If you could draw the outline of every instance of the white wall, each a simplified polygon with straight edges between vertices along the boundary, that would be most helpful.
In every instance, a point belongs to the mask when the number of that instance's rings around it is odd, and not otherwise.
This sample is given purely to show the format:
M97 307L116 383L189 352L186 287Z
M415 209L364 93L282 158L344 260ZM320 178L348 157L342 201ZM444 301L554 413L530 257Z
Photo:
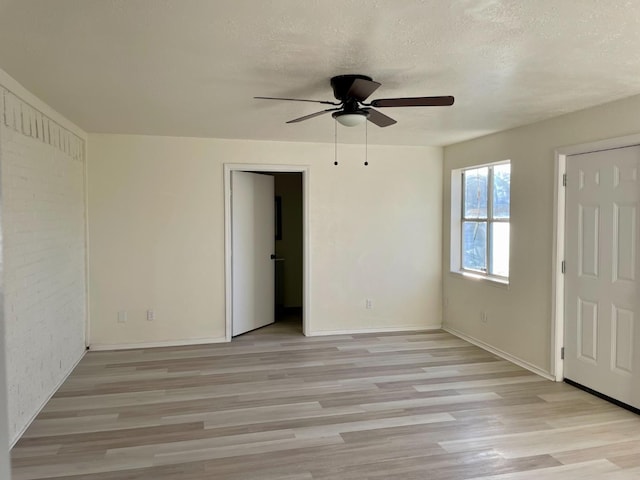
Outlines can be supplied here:
M80 359L85 351L86 302L85 257L84 134L27 92L0 70L0 145L2 185L2 220L4 271L4 314L10 438L14 442Z
M309 165L310 306L309 316L311 333L375 329L422 329L441 325L441 269L442 155L440 148L370 146L368 168L361 164L363 146L340 145L341 165L333 166L333 145L117 135L90 135L88 171L90 260L90 344L95 347L125 344L224 340L225 331L223 163ZM152 307L157 314L154 323L145 321L145 311ZM128 311L127 323L117 323L118 310ZM365 310L365 298L372 298L374 309Z
M632 134L640 132L640 96L638 96L447 147L444 151L444 162L443 291L445 308L444 321L445 326L516 357L547 373L551 373L552 263L553 236L554 150L559 147L573 145ZM510 285L508 289L487 282L471 280L449 272L450 244L450 188L451 170L471 165L511 159L512 182L511 189L511 250ZM487 311L489 321L484 325L480 320L480 311Z

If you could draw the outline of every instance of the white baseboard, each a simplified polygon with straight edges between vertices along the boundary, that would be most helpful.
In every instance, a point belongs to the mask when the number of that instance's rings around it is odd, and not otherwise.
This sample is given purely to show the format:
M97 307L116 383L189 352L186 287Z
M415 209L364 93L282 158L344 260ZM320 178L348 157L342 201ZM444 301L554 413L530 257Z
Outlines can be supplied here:
M62 385L84 357L86 353L86 349L83 349L79 357L73 364L70 369L66 371L62 378L47 397L41 404L39 407L22 429L16 433L12 439L10 440L9 449L13 448L18 441L20 439L42 410L51 399L55 393L59 390Z
M492 353L506 360L530 371L542 377L552 381L556 381L553 375L528 362L513 355L503 351L484 342L473 337L467 335L452 328L443 326L442 329L453 335Z
M411 332L432 331L442 329L441 325L435 325L431 326L411 326L389 327L377 327L358 329L334 330L331 331L325 330L306 332L305 336L320 336L343 335L377 333L388 333Z
M223 343L228 341L225 337L216 337L214 338L203 338L179 340L175 340L156 342L131 343L121 344L93 344L89 345L89 351L96 351L121 350L151 348L185 346Z

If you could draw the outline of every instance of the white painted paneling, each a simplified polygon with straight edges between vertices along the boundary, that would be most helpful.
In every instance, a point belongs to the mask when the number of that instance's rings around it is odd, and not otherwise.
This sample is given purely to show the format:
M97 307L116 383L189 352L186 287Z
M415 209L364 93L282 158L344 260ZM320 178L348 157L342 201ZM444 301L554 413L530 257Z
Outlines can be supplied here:
M612 232L614 237L612 242L613 252L613 257L612 261L613 269L613 281L635 281L636 277L635 267L636 261L637 240L636 235L637 224L636 220L637 216L637 207L633 204L623 204L617 203L613 205L613 228Z
M364 146L339 145L340 166L333 166L333 145L140 136L91 135L89 141L91 154L88 164L89 195L91 344L148 343L188 339L225 337L225 304L223 164L308 165L309 263L309 311L304 313L311 321L307 334L368 329L422 329L441 326L441 237L442 193L441 148L369 146L369 166L363 166ZM143 314L152 305L156 312L156 321L147 323ZM128 322L117 323L117 311L128 310ZM372 299L373 309L365 309L365 299Z
M598 254L599 248L599 209L597 206L583 205L579 205L579 225L577 230L578 236L578 245L577 243L579 262L579 276L589 276L597 278L599 274Z
M629 374L633 372L633 361L635 348L634 341L634 335L635 313L630 310L613 306L612 324L613 338L612 366L614 370L618 370Z
M596 364L598 355L597 341L599 317L598 313L598 303L587 301L578 297L576 334L577 338L577 357L584 361Z

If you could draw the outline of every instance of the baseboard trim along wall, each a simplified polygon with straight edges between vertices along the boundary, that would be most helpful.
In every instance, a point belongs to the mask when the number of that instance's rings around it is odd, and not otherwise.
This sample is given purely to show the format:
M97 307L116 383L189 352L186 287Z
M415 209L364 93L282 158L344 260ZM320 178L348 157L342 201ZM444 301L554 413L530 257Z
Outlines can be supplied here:
M549 373L526 361L501 350L473 337L467 335L452 328L443 326L442 329L447 332L466 341L492 353L500 357L532 372L542 377L555 382L555 377Z
M15 445L24 434L49 401L71 374L73 371L84 357L86 353L86 350L83 350L80 355L78 359L74 362L71 368L65 373L60 381L42 403L26 424L21 430L17 432L15 436L11 439L9 447L11 450Z
M227 341L225 337L218 337L214 338L203 338L154 342L137 343L117 344L92 344L88 347L90 351L128 350L133 349L153 348L164 347L172 347L224 343Z
M343 335L359 334L378 333L387 333L410 332L424 332L442 329L441 325L434 325L432 326L422 326L392 327L387 327L356 329L324 331L323 330L310 332L307 332L306 336L320 336Z

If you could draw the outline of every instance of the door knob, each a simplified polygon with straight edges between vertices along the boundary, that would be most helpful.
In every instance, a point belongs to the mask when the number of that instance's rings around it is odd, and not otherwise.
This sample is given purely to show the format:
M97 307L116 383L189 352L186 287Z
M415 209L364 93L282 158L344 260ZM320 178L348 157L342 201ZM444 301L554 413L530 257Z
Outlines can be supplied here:
M276 255L275 254L271 254L270 257L270 259L274 260L276 259Z

